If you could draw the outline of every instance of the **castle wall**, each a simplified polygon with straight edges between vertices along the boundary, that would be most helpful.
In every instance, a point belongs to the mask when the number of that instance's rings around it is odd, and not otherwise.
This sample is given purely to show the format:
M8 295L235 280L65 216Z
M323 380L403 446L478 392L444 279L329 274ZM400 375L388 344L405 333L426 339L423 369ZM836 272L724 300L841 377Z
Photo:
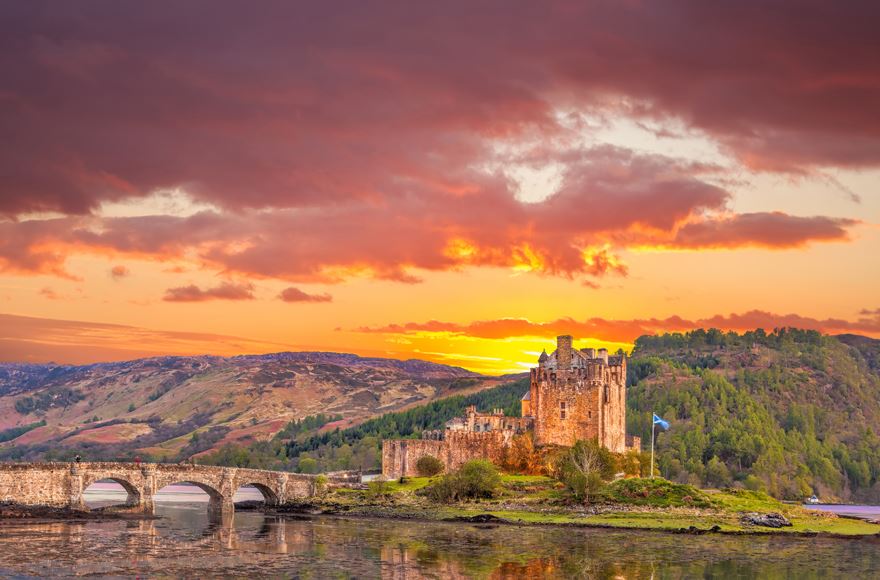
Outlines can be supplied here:
M625 419L625 387L626 365L625 359L620 359L618 364L607 364L605 358L596 358L583 367L569 370L540 368L532 369L530 386L531 398L531 411L534 418L536 444L541 445L554 445L569 446L579 439L595 439L610 450L616 452L624 452L626 448ZM565 410L564 417L562 411L564 405Z
M469 460L476 459L487 459L499 464L503 460L505 447L510 443L513 433L508 431L473 432L461 431L446 431L444 440L383 440L382 460L383 476L390 479L394 479L404 476L417 476L416 464L422 456L431 455L443 462L447 471L453 471Z

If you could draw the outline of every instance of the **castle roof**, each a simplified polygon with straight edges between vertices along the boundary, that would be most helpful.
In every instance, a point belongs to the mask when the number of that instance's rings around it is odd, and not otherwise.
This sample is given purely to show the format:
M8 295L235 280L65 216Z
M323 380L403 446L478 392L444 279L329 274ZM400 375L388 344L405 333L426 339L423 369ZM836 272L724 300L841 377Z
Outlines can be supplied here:
M542 353L539 357L539 362L542 363L546 362L549 358L549 356L547 353L545 348Z

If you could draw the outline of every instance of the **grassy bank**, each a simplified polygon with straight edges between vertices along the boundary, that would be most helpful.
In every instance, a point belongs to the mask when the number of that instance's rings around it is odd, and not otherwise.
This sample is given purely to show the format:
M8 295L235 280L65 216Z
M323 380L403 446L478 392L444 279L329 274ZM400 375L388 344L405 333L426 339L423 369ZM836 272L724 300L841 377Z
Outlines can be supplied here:
M326 512L365 516L434 520L472 519L479 521L481 516L491 516L507 523L527 525L559 525L645 529L672 531L738 533L826 534L844 536L880 535L880 525L869 522L806 509L797 505L785 504L762 493L743 490L706 491L657 479L653 480L640 479L622 480L610 484L587 505L573 501L564 486L554 479L540 476L504 475L500 492L494 499L440 504L429 500L420 493L437 478L408 478L402 482L387 482L365 490L341 489L329 492L312 506ZM742 518L745 513L780 513L792 523L791 527L773 528L745 524Z

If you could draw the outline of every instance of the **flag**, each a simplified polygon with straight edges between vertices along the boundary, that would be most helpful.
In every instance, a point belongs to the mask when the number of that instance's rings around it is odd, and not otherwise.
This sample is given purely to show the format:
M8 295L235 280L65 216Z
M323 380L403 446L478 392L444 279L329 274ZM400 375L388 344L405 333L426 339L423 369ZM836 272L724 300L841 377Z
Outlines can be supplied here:
M664 430L668 430L670 426L668 422L664 420L654 413L653 416L653 424L658 425Z

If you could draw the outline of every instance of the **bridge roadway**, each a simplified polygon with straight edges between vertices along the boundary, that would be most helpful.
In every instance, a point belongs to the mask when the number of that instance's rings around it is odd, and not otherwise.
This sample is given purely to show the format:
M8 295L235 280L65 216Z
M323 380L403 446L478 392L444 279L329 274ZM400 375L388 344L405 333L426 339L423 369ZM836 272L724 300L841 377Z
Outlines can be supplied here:
M128 493L125 507L130 511L153 513L155 494L165 486L177 483L190 483L204 490L209 496L208 510L213 513L230 513L234 510L233 495L241 486L252 485L262 493L267 505L279 505L315 495L318 476L254 469L178 464L94 462L69 463L60 462L37 463L0 463L0 501L14 502L20 505L66 507L78 510L88 510L83 498L84 491L92 484L101 480L111 480L120 484ZM343 475L329 474L327 484L334 485L351 481Z

